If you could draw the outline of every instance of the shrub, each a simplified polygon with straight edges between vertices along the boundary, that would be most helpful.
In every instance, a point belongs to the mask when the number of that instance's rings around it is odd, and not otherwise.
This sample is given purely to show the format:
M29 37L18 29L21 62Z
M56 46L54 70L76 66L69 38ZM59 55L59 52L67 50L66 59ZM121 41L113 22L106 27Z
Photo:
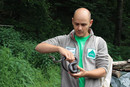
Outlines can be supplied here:
M43 77L44 77L41 73L41 71L36 69L32 67L31 66L27 61L19 57L19 58L14 57L12 54L10 49L8 48L2 47L0 50L0 74L1 72L0 77L1 77L0 80L0 86L3 87L40 87L44 86L42 85L44 80Z
M60 58L57 54L41 54L35 51L35 48L38 43L37 42L30 39L24 38L27 36L25 36L19 32L13 29L13 27L9 28L0 28L0 33L1 45L9 48L10 50L11 48L12 54L13 56L17 57L21 56L20 57L26 60L35 67L37 68L41 68L44 72L47 68L48 67L53 64L51 58L50 60L49 55L52 55L56 57L57 59Z
M21 34L13 29L13 27L6 28L2 27L0 27L0 44L6 46L12 46L14 42L19 42L21 37Z
M45 87L60 87L61 83L61 78L60 71L60 67L58 66L54 66L50 65L52 66L48 67L47 72L48 73L50 77L48 81L48 85L47 83Z
M122 61L123 60L120 53L120 48L116 46L112 45L114 44L108 43L108 51L109 53L112 57L114 61Z
M120 49L120 53L123 59L124 60L126 60L130 59L129 56L130 58L130 52L129 54L130 48L129 46L121 46Z

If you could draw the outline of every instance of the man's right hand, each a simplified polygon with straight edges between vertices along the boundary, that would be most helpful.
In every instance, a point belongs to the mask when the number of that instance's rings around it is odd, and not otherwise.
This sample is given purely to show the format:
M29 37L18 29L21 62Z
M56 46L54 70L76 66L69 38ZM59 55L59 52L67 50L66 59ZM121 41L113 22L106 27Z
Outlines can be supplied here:
M70 63L74 61L75 59L75 58L72 52L71 52L64 48L60 47L58 47L58 52L62 55L66 57L66 61L69 61Z

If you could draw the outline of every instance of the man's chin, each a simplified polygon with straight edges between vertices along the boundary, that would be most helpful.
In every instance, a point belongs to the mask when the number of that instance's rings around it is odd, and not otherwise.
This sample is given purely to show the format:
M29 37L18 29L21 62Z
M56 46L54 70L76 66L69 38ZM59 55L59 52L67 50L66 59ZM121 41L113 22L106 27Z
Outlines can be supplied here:
M83 37L83 35L79 34L75 34L79 37Z

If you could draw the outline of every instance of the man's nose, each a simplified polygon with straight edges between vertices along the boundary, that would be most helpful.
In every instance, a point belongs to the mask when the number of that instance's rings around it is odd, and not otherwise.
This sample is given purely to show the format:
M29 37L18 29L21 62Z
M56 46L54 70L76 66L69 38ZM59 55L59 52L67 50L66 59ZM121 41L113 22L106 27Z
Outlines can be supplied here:
M80 24L78 27L78 30L82 30L82 26Z

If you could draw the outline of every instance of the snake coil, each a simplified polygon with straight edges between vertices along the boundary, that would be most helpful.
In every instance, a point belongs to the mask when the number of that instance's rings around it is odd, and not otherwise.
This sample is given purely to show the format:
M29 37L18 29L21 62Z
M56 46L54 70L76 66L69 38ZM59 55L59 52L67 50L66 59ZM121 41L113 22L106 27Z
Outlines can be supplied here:
M63 69L68 72L69 71L72 73L77 73L78 71L77 64L78 62L76 57L75 56L75 61L69 64L68 67L68 71L64 66L64 62L66 58L64 57L63 57L61 62L62 64Z
M63 69L68 72L69 71L72 73L77 73L78 71L77 65L78 61L76 57L75 56L75 61L69 64L68 67L68 71L64 66L64 62L66 61L66 57L64 57L61 59L57 61L55 59L53 56L50 56L50 59L51 57L54 63L58 63L61 62Z

